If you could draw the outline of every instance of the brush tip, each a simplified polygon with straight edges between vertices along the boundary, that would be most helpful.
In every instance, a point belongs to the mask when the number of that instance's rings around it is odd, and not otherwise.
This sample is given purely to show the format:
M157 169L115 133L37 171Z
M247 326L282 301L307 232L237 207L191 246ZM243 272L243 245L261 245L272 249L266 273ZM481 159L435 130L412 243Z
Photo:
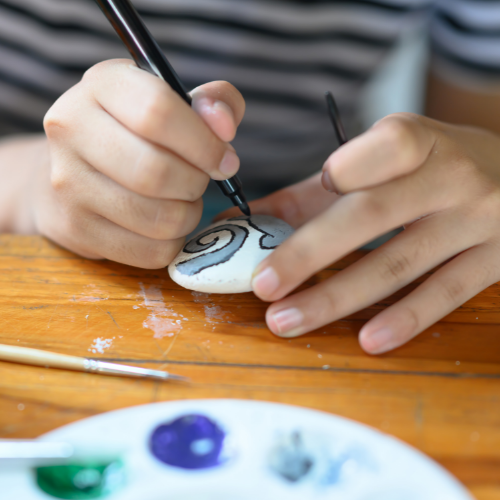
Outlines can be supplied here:
M239 205L239 210L240 208L241 212L247 216L251 216L251 212L249 206L245 201L244 203L243 203Z

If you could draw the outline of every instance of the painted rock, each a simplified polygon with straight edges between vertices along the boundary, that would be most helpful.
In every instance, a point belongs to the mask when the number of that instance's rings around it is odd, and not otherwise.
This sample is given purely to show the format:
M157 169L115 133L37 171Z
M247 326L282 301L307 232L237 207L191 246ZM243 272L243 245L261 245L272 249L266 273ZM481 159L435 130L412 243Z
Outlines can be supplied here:
M169 266L169 274L174 281L185 288L201 292L212 293L237 293L248 292L252 290L251 284L252 274L258 264L280 244L294 232L293 228L283 221L274 217L263 215L241 216L220 221L210 226L186 243L184 247Z

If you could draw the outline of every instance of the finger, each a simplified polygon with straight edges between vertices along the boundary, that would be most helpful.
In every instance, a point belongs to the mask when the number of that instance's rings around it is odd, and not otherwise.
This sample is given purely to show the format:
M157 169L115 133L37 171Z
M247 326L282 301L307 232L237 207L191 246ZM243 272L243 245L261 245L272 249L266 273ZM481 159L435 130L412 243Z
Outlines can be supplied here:
M399 113L386 117L378 122L368 131L347 143L337 150L328 158L323 167L323 184L326 190L337 192L347 193L381 184L412 172L423 164L435 146L437 135L432 120L408 113Z
M320 183L320 174L317 174L303 181L275 192L263 198L250 202L249 204L252 214L270 215L283 220L295 228L299 227L327 208L340 197L336 194L325 192ZM232 217L239 214L239 210L235 207L225 211L218 215L215 219L219 220Z
M103 174L129 190L148 197L181 200L193 202L202 196L210 179L206 173L189 164L176 155L165 149L150 143L131 132L100 108L86 109L82 107L79 111L81 119L73 124L70 135L63 137L66 148L71 148L87 163ZM102 131L106 131L104 137Z
M485 243L461 254L434 274L415 290L403 299L385 310L367 323L360 332L360 342L363 349L372 354L378 354L395 348L407 342L446 315L480 292L500 279L500 267L498 261L499 245Z
M190 93L192 97L192 108L201 116L204 121L211 129L222 141L229 142L233 140L236 134L237 128L243 118L245 110L245 102L240 92L232 85L227 82L221 81L216 81L205 84L193 89Z
M73 241L85 241L85 246L91 251L100 255L100 257L124 264L147 269L157 269L166 268L180 250L184 242L184 238L166 241L148 238L127 230L102 217L90 216L85 219L80 218L78 227L71 223L72 241L68 247L70 250Z
M107 219L111 222L132 232L156 240L171 240L180 238L190 233L197 226L202 214L203 203L201 199L194 202L174 200L155 199L136 194L124 188L88 165L83 165L80 160L77 168L69 169L67 163L63 169L54 164L51 180L54 190L65 197L78 198L78 206L82 209Z
M451 191L445 171L441 169L431 159L425 167L410 175L368 190L351 193L342 197L324 212L297 231L257 266L252 284L254 291L261 300L275 301L280 299L315 273L346 255L355 249L383 234L425 214L441 211L454 204L456 195Z
M269 306L266 316L269 327L273 333L285 337L292 337L306 333L365 308L389 296L443 262L487 238L486 231L478 230L462 231L464 220L456 213L451 212L420 221L382 246L374 250L358 261L334 276L309 289L290 296Z
M45 208L45 216L40 222L41 233L69 250L85 257L95 259L104 258L132 266L150 269L160 269L165 267L172 261L184 244L184 238L166 241L148 238L129 231L100 216L79 210L62 210L59 204L53 199L48 199Z
M217 180L222 180L235 175L239 168L239 160L232 147L217 136L185 101L162 80L132 65L130 61L120 60L101 63L95 66L85 74L83 84L88 86L88 90L92 96L106 111L134 133L145 139L171 151L196 167L204 171Z

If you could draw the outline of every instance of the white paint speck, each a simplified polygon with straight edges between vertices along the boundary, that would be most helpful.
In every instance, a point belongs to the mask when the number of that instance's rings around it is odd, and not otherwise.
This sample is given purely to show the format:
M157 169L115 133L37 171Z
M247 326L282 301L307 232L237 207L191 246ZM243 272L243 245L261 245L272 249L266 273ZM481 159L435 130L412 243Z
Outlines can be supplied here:
M21 403L17 405L17 407L19 411L23 411L25 409L25 405Z
M94 353L98 352L102 354L106 350L110 348L113 343L113 341L115 337L108 339L106 339L99 337L93 340L93 342L88 350Z
M157 339L161 339L165 337L172 337L182 330L181 320L172 319L179 316L173 310L166 307L163 298L162 292L160 287L153 285L146 287L141 283L139 283L141 290L138 295L143 298L142 306L146 307L151 312L143 323L143 327L151 329L154 333L153 337Z
M88 313L85 317L85 319L88 319L89 317Z
M194 299L194 302L197 303L205 304L210 302L210 294L205 293L201 292L192 291L191 293Z
M100 289L94 284L90 284L85 287L86 292L80 294L76 301L81 302L97 302L107 300L109 299L109 296L103 296L107 293ZM87 293L91 293L88 296Z
M310 344L309 345L308 343L307 348L310 348Z
M228 314L224 311L223 311L221 307L213 305L213 306L206 305L204 306L205 314L205 319L210 323L217 323L225 320L225 314Z
M319 357L317 358L322 358L322 355L320 354L316 355Z
M460 365L460 361L456 361L456 363L455 363L457 366Z
M133 309L139 309L140 307L136 305L135 306L134 304Z
M327 370L328 369L330 368L330 365L323 365L323 369Z

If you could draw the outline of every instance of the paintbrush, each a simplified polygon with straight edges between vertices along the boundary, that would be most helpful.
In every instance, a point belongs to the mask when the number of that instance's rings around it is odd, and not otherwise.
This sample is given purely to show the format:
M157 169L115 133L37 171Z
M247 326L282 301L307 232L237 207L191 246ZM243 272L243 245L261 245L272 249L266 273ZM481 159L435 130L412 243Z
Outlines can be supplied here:
M330 91L325 92L325 97L327 104L327 108L329 116L333 126L340 146L348 142L348 140L340 115L336 102Z
M65 442L53 442L33 440L0 440L0 470L5 466L38 466L65 463L75 455L75 451L73 445Z
M155 370L132 366L67 355L29 348L17 346L5 345L0 344L0 360L38 366L51 367L79 371L109 375L142 378L150 378L158 380L177 380L186 381L189 380L185 377L158 370Z
M52 441L41 439L32 440L26 439L0 439L0 472L9 472L12 468L27 467L38 467L95 462L106 462L113 461L119 458L125 450L122 446L111 445L107 443L105 447L100 443L75 444L64 441Z

